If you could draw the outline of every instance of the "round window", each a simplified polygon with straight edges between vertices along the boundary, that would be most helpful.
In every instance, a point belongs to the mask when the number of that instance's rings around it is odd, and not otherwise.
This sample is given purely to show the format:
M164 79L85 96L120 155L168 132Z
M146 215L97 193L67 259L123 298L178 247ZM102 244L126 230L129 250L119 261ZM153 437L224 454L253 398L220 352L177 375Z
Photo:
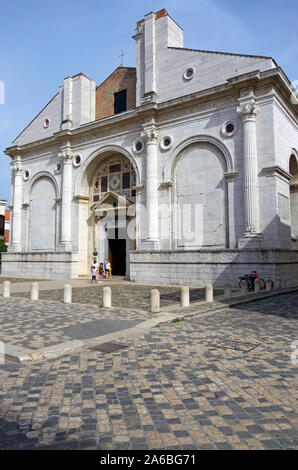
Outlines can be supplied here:
M25 170L23 173L23 178L26 182L29 178L30 176L30 174L29 170Z
M43 124L44 128L48 128L50 123L49 119L45 119Z
M234 121L225 121L222 126L221 129L222 134L226 137L232 137L237 131L237 123Z
M173 140L172 136L168 135L164 137L163 137L160 142L160 146L162 150L169 150L172 146Z
M226 125L226 131L229 135L230 134L234 131L235 127L234 124L230 123Z
M189 80L192 79L195 73L195 71L194 67L190 67L188 68L187 68L183 75L185 80Z
M141 153L144 149L144 144L142 140L137 140L135 141L134 141L133 145L133 149L135 153Z
M80 155L75 155L73 158L73 165L76 167L80 166L82 159Z

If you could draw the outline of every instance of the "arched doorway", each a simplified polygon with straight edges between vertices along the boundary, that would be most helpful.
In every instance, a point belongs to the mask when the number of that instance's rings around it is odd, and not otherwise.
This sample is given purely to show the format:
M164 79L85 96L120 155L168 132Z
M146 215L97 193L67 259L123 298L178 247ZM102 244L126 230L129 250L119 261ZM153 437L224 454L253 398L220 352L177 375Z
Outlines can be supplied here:
M293 241L298 240L298 160L297 155L293 153L290 157L289 166L289 171L292 177L290 181L290 199L291 221L291 236Z
M113 275L119 275L124 276L128 274L128 254L130 250L135 248L135 238L132 228L135 218L135 198L136 174L130 161L124 155L118 154L113 154L109 156L101 159L92 177L90 188L90 203L92 234L92 253L96 257L98 262L103 262L108 258L112 265Z

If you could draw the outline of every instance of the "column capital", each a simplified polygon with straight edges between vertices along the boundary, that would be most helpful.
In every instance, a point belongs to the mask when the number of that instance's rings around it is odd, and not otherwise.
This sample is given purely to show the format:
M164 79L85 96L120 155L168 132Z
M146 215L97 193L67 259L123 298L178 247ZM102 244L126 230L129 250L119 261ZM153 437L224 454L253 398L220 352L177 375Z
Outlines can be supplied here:
M66 150L62 150L58 155L58 156L63 162L63 164L71 163L72 161L73 154L71 153L70 149L64 149Z
M237 112L240 116L241 118L246 119L251 118L255 118L257 115L259 111L259 109L255 102L250 102L252 103L248 103L240 104L237 108Z
M149 125L151 126L144 126L141 135L142 139L148 144L152 143L156 144L158 139L158 132L156 126L153 124Z
M14 174L21 174L23 169L23 165L22 160L20 156L15 156L10 165L12 170L16 173Z

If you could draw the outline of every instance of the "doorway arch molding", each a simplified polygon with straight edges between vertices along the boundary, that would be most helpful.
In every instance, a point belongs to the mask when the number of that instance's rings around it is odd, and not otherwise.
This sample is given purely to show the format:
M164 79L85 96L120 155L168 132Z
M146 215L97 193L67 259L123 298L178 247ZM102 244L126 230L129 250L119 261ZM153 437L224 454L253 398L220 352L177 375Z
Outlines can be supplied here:
M133 155L126 149L120 146L113 144L109 145L105 145L97 149L91 153L83 163L80 169L80 173L76 179L74 196L77 197L83 196L88 197L89 193L88 169L92 163L100 163L99 157L103 157L109 154L114 154L118 153L126 157L130 162L135 172L136 176L136 186L140 186L141 184L140 170L137 162Z

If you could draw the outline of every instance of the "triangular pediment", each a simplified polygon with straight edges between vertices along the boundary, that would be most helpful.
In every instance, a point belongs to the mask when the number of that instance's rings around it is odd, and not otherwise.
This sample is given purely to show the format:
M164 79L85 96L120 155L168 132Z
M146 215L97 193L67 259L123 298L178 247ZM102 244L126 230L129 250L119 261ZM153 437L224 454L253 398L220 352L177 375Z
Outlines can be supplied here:
M120 209L125 209L133 203L123 196L119 194L112 192L108 192L103 196L101 200L91 206L91 210L97 215L103 215L104 212L110 213Z

